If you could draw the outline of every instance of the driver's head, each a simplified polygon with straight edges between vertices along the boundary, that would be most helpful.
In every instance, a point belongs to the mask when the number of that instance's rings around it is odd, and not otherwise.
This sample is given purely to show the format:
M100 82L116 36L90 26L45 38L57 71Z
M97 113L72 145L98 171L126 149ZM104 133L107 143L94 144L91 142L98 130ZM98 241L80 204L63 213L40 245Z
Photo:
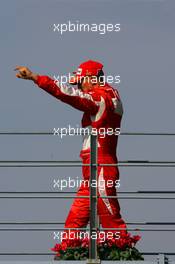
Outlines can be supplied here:
M104 75L103 70L102 71L103 65L100 63L95 61L89 60L79 65L79 66L76 72L72 72L74 73L74 76L71 77L69 81L70 84L75 85L77 84L79 89L81 89L84 91L90 90L96 85L97 85L99 78L103 76Z

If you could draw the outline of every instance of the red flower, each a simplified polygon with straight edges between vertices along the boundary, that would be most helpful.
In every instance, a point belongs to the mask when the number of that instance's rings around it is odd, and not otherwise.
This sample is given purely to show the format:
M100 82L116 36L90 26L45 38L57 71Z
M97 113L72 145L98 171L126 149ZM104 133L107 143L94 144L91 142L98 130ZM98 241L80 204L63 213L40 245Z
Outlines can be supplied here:
M55 244L54 248L51 248L52 251L59 252L61 249L61 245L59 244Z
M113 242L112 239L106 239L107 245L109 248L113 246Z
M117 247L119 247L121 249L126 249L124 248L128 247L132 248L136 244L138 240L140 240L141 237L139 236L134 236L132 237L130 233L126 233L124 234L123 234L121 238L116 240L116 243L115 243Z
M62 250L66 250L68 246L66 242L62 242L61 244L61 248Z
M139 241L141 238L141 236L140 235L136 235L134 237L133 235L133 240L134 240L136 244L138 240Z
M98 238L97 241L97 245L100 247L111 248L109 247L115 246L122 250L125 250L127 247L132 248L134 247L137 242L138 241L142 238L140 237L142 236L136 235L132 237L130 233L123 233L120 239L116 239L115 236L111 239L107 238L106 237L105 241L100 241L102 240ZM89 246L89 238L88 237L81 239L77 238L73 239L63 239L61 243L59 244L55 244L54 248L51 248L51 250L57 252L57 256L60 256L60 251L62 250L64 251L69 247L73 248L80 247L88 248Z
M89 247L89 240L86 236L86 238L82 239L82 243L81 246L87 248Z
M61 256L60 252L57 252L56 256L60 257Z

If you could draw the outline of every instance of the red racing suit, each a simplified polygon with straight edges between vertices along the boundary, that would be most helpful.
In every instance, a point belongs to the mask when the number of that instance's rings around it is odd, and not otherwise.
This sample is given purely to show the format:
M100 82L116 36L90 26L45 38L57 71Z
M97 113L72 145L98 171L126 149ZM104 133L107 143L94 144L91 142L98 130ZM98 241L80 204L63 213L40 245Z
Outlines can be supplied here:
M107 84L95 88L87 92L84 92L67 84L61 84L46 76L38 76L38 77L35 83L41 88L58 99L83 112L82 123L83 128L91 128L99 130L101 128L105 128L105 131L115 131L115 129L119 129L123 112L121 100L118 91ZM103 228L126 228L126 225L120 214L120 207L117 198L100 198L100 196L116 196L116 181L119 180L119 171L117 166L102 166L98 166L98 180L106 184L102 187L98 186L98 195L99 195L97 207L100 222ZM86 227L89 221L89 199L85 198L78 198L78 196L89 196L89 187L82 183L77 193L77 197L74 200L65 223L65 228L79 228ZM110 133L110 134L103 136L98 135L98 163L112 164L117 162L116 152L118 137L117 133ZM90 135L85 134L83 142L83 146L80 154L83 164L87 164L90 163ZM90 166L82 166L83 180L89 180L90 174ZM128 231L121 231L124 233ZM110 180L110 185L108 181L108 180Z

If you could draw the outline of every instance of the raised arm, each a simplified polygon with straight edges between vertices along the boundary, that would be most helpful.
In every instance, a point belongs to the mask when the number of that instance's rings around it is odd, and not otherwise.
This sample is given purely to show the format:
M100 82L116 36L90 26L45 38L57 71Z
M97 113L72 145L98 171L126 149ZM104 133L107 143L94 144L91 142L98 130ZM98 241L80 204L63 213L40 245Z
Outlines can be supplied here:
M37 80L35 82L38 86L47 92L63 102L64 102L81 111L88 112L93 115L97 113L98 109L99 108L98 103L95 99L94 96L87 93L85 93L80 90L73 87L68 84L62 84L58 82L56 82L49 77L47 76L38 76Z
M35 82L38 86L50 94L63 102L64 102L79 110L84 112L88 112L92 115L94 115L98 112L99 106L99 98L95 95L87 93L73 87L68 84L62 84L58 82L56 82L48 76L44 76L38 75L32 72L26 67L19 66L14 70L18 70L18 73L15 75L19 78L31 80Z

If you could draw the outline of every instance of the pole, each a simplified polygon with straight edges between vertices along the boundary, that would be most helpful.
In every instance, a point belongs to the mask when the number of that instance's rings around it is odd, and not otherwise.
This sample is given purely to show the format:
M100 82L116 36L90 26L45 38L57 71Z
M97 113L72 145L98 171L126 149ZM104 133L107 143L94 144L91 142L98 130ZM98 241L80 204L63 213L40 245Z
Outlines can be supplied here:
M90 171L90 235L89 254L89 258L87 264L99 264L100 262L99 258L98 260L97 247L97 240L92 238L92 235L94 231L97 232L98 225L97 210L97 187L95 187L94 186L93 182L97 183L97 174L98 170L97 159L97 136L91 134L91 144L90 142L91 152ZM95 186L97 186L97 184L95 184Z

